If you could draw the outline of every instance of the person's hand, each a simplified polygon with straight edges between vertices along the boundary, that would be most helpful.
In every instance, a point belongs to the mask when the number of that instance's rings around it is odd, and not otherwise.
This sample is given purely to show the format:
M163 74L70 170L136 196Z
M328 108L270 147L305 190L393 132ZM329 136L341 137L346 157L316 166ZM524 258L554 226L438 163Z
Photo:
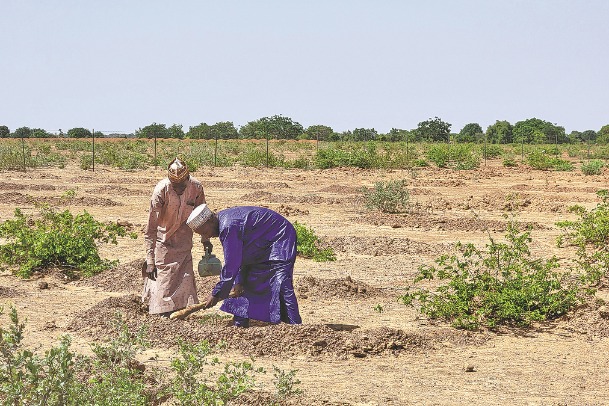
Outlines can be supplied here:
M155 265L151 264L147 264L146 271L146 275L142 275L145 277L149 277L147 278L153 281L156 281L157 271Z
M208 240L204 240L206 241L202 241L203 246L205 251L207 251L210 255L213 249L213 244Z
M211 307L215 306L218 302L218 298L210 294L205 300L205 309L211 308Z
M244 290L243 285L239 284L235 284L232 289L228 296L231 298L233 298L241 296L244 292Z

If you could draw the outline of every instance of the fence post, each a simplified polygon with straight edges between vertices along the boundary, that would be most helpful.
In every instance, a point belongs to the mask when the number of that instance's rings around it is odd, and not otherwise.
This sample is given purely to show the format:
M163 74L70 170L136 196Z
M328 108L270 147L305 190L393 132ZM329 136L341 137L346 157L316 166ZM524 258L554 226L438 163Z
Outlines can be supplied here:
M218 166L217 165L217 158L218 140L218 135L216 132L215 137L215 142L214 159L214 167Z
M267 131L266 144L266 166L268 169L269 165L269 135Z
M24 137L22 136L21 138L22 142L22 146L23 164L23 171L26 172L26 161L25 150L25 146Z
M93 128L92 133L92 170L94 173L95 169L95 133Z

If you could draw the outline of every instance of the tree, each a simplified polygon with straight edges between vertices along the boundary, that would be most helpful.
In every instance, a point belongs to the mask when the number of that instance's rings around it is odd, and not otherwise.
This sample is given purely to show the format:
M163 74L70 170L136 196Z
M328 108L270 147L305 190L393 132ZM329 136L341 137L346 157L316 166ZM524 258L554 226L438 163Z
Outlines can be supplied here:
M169 132L165 124L161 124L153 123L153 124L146 126L135 131L136 138L147 138L149 139L157 137L158 138L170 138Z
M513 142L513 128L511 124L507 121L501 121L497 120L496 123L488 127L486 132L487 140L490 143L504 144Z
M265 117L259 120L262 122L263 127L272 138L279 139L296 139L305 132L301 124L294 122L291 118L278 115L270 117Z
M0 138L6 138L10 136L10 131L8 127L4 125L1 125L0 128Z
M21 128L17 128L13 134L13 137L18 138L29 138L31 135L31 129L28 127L19 127Z
M69 138L90 138L92 135L90 131L84 128L73 128L69 130L68 129L67 136Z
M597 142L603 144L608 144L609 142L609 125L604 125L599 131L597 135Z
M210 130L213 138L224 139L234 139L238 138L238 131L232 122L227 121L225 122L218 122L210 127Z
M408 130L404 130L395 128L392 128L387 134L383 134L379 135L377 139L384 141L396 142L397 141L405 141L409 133Z
M264 117L258 120L249 122L244 126L241 129L239 133L242 138L268 138L266 137L277 139L296 139L304 133L304 130L301 124L294 122L291 118L278 115L270 117Z
M183 126L180 124L174 124L168 128L167 131L169 138L182 139L183 139L185 134L184 135Z
M200 123L199 125L194 126L190 126L188 131L185 136L191 139L212 139L211 128L208 124L204 123Z
M356 128L353 132L352 135L352 140L355 141L372 141L376 139L378 135L375 129Z
M549 122L535 118L525 120L515 123L513 130L513 134L514 142L535 143L551 143L558 142L562 143L569 141L565 133L564 127L557 126Z
M31 130L30 135L31 138L50 138L52 135L45 130L43 129L36 128Z
M313 139L321 141L326 141L330 140L334 132L332 128L328 126L322 125L313 125L308 127L305 131L305 133L308 139Z
M416 131L418 140L431 141L448 141L450 134L450 129L452 125L443 121L440 118L436 117L419 123Z
M475 142L479 140L483 137L483 131L481 127L478 123L469 123L464 126L457 136L456 139L457 142Z

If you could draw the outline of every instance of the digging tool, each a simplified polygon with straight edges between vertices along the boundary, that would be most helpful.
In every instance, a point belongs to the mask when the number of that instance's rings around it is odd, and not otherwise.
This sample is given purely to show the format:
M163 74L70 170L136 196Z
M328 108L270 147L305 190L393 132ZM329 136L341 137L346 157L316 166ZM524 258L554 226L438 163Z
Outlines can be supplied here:
M181 320L185 318L192 313L206 308L206 304L204 303L200 303L185 308L181 310L176 311L172 313L171 314L169 318L172 320Z

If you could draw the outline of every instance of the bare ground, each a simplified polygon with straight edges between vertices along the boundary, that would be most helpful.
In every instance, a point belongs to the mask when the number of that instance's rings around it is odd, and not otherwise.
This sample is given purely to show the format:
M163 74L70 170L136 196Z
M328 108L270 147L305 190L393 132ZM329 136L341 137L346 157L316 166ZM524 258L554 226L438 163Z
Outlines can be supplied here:
M538 256L556 255L565 263L572 259L573 251L557 249L554 239L560 234L554 223L571 217L566 208L576 203L589 208L597 204L596 190L608 187L604 176L585 176L579 172L543 172L492 164L474 171L454 171L432 168L409 171L370 171L344 168L322 171L242 168L202 168L194 175L203 182L210 207L217 210L236 205L262 205L312 228L337 254L337 261L318 263L299 257L295 271L295 285L303 318L303 326L255 324L249 329L235 329L218 309L198 312L180 322L149 316L139 300L142 285L138 268L144 254L142 232L147 216L149 193L164 173L159 169L130 172L103 167L87 173L76 167L4 173L0 188L0 220L11 218L16 207L33 214L39 201L75 212L86 210L98 220L120 222L139 234L138 240L122 239L117 246L101 247L103 257L121 260L118 267L86 280L68 281L55 271L26 280L17 279L7 270L0 271L0 306L14 305L26 321L26 343L41 351L57 343L59 336L69 334L77 351L90 352L89 343L112 337L111 323L118 311L133 329L146 323L154 347L141 358L147 366L163 368L175 352L176 340L226 342L228 348L220 355L224 360L254 357L256 364L271 370L273 364L285 370L297 369L303 395L286 404L367 405L469 404L532 405L609 405L609 321L601 313L598 302L582 306L561 319L526 330L504 329L498 332L466 332L426 319L397 301L422 264L429 264L440 254L450 252L456 240L484 245L490 235L500 239L506 227L504 213L532 226L532 252ZM361 190L390 179L407 179L413 209L405 214L385 215L365 210ZM264 390L242 397L236 404L269 404L271 395ZM213 277L197 279L200 296L206 294L216 281ZM203 253L198 243L192 251L196 261ZM609 290L603 286L597 295L609 300ZM215 252L222 259L218 241Z

